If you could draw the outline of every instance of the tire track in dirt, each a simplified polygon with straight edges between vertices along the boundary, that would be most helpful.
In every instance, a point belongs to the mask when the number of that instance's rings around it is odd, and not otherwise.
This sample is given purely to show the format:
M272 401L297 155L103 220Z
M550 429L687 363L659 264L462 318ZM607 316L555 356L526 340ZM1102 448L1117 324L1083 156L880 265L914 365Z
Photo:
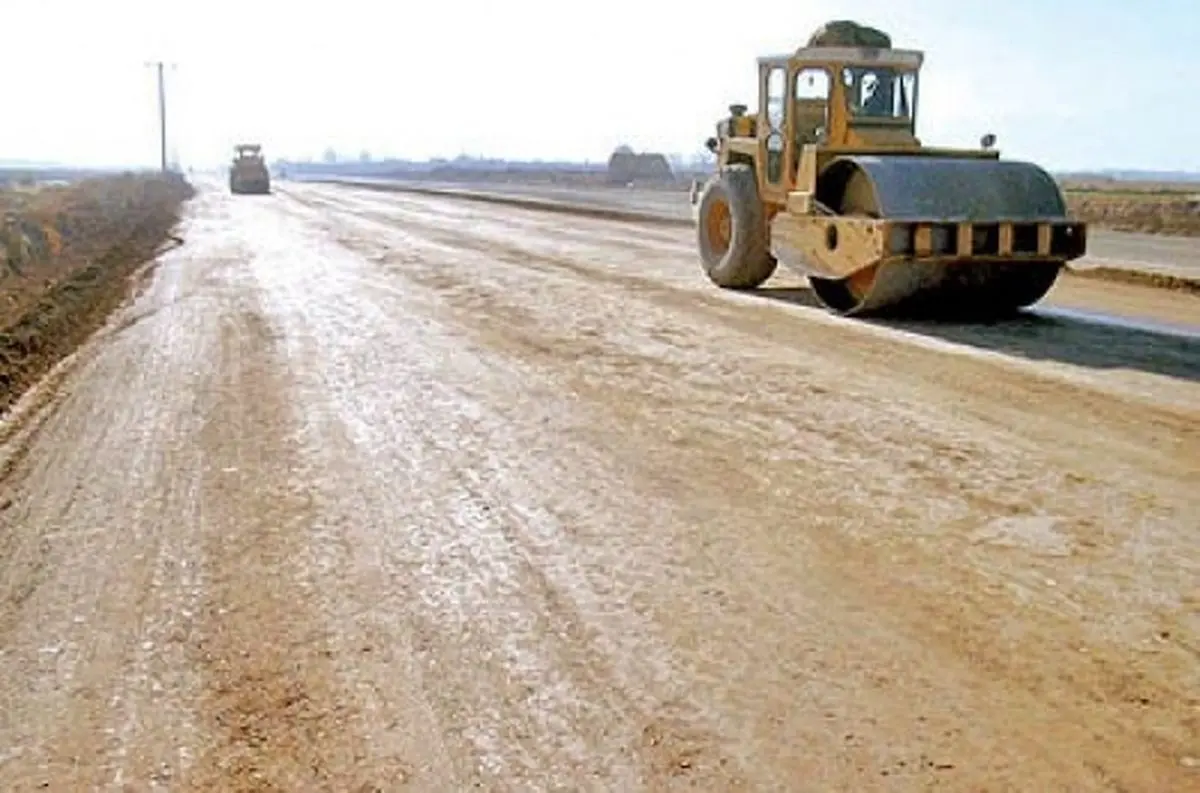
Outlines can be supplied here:
M332 520L343 514L359 555L378 569L360 568L354 578L379 578L389 583L360 617L378 628L377 644L411 649L431 707L462 786L523 790L523 784L591 789L661 789L705 773L720 790L739 790L738 769L674 685L662 690L673 675L659 666L664 651L637 630L639 619L622 600L602 598L595 587L615 588L606 566L594 581L579 568L592 568L594 554L561 536L560 520L529 497L529 482L576 480L578 473L529 471L528 451L545 442L546 417L526 409L510 413L522 383L445 332L410 291L398 292L369 265L330 241L310 240L306 248L320 261L294 260L288 274L272 274L277 315L286 319L297 369L303 372L313 446L326 450L328 475L320 492ZM439 770L416 768L411 783L429 785ZM371 345L361 344L362 328L370 328Z
M338 685L321 619L308 611L316 581L306 540L313 515L289 404L285 364L274 351L273 332L258 308L248 306L227 314L220 330L219 352L211 361L215 375L198 440L203 452L199 496L206 578L205 595L189 654L205 686L199 705L212 742L203 746L185 779L186 789L235 791L354 790L354 752L353 714Z
M204 425L199 439L204 465L200 489L205 558L210 580L191 658L205 685L197 707L209 734L184 782L193 790L296 790L363 791L444 789L448 780L436 760L438 741L430 738L420 696L404 698L413 685L403 644L388 642L371 607L386 597L387 583L370 564L364 564L351 536L358 515L343 515L326 490L333 471L350 461L332 458L313 440L304 384L313 361L296 358L291 327L280 310L280 282L295 279L296 260L305 256L304 228L280 214L277 202L250 203L233 200L235 216L229 236L241 239L249 253L231 265L218 287L239 300L224 317ZM356 494L356 483L348 482L344 495ZM414 770L430 771L414 781Z
M6 482L12 503L0 521L0 544L6 546L0 569L0 699L0 743L9 753L0 763L0 778L5 789L95 789L135 780L162 782L180 767L193 725L187 703L195 683L181 657L191 598L198 583L186 561L193 556L193 536L175 530L195 509L192 448L185 444L159 446L158 439L188 437L195 382L189 360L203 353L203 319L194 315L177 318L186 338L152 330L107 343L122 314L28 396L31 414L13 417L22 428L6 444L12 463ZM169 302L182 286L179 250L167 256L144 303ZM110 384L116 380L128 388L113 394Z
M358 190L369 190L395 194L404 194L518 208L546 213L563 214L609 221L628 222L662 226L690 226L692 221L688 218L595 205L572 204L535 198L484 192L468 189L459 190L422 186L389 184L385 185L360 182L329 180L330 183Z
M5 483L9 504L0 513L0 783L3 790L172 789L221 790L375 790L399 783L404 775L377 757L361 711L363 698L343 670L359 659L334 639L322 594L336 588L328 538L315 534L311 484L318 476L304 455L291 396L292 381L249 268L261 252L255 237L275 210L232 205L208 192L189 210L189 245L165 255L140 297L30 398L30 415L4 439L11 463Z

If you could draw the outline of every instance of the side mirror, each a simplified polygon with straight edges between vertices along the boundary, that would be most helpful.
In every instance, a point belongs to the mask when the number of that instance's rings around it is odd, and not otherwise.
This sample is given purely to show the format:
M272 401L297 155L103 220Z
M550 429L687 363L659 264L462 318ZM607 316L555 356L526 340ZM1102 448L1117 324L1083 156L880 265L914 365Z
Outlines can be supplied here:
M706 149L715 155L718 151L719 145L717 138L713 137L709 137L704 144Z
M981 137L980 143L982 148L986 150L993 148L996 142L996 136L990 132Z

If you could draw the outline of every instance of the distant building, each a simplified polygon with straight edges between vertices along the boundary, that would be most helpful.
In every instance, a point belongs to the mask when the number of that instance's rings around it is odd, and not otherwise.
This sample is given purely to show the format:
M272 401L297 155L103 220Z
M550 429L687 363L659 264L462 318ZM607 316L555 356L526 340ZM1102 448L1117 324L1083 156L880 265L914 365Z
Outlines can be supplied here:
M611 184L627 184L639 182L673 182L674 175L666 157L660 153L637 153L627 146L620 146L613 153L608 161L607 172L607 181Z

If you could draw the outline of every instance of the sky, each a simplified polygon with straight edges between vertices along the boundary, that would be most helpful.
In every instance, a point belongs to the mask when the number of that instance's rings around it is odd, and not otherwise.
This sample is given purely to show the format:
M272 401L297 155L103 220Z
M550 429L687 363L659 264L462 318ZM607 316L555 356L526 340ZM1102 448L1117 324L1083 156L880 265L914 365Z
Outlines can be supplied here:
M159 158L154 60L166 60L168 143L183 164L201 167L226 161L236 141L260 141L271 158L319 157L325 149L415 159L459 155L604 161L615 146L688 154L697 152L731 102L755 105L757 56L791 52L827 19L851 18L889 31L894 46L925 50L917 135L930 145L976 146L982 133L993 132L1004 157L1032 160L1054 170L1114 168L1200 171L1200 3L1195 0L1006 0L760 0L742 5L695 0L500 0L280 2L12 0L6 4L0 51L4 113L0 113L0 160L23 159L96 166L156 165Z

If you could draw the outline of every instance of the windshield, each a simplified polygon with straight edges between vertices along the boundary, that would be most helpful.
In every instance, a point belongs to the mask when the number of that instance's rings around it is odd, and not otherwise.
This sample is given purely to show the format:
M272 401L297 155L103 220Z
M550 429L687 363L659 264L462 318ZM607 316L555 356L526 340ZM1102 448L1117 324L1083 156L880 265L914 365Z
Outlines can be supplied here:
M847 67L843 71L849 113L857 120L873 119L910 121L913 117L916 80L916 73L911 71L900 71L887 67Z

